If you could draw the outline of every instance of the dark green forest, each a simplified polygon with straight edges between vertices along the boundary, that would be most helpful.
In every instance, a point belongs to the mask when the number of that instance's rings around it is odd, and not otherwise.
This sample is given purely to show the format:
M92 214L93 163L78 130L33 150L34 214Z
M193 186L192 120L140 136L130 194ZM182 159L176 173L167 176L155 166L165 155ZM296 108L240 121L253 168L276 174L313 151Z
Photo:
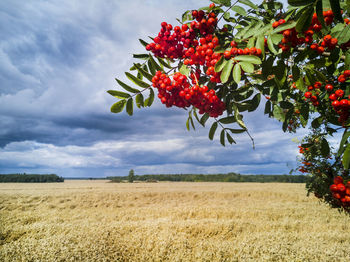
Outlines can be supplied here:
M270 182L289 183L306 183L310 177L303 175L243 175L235 173L228 173L226 174L163 174L141 175L135 175L134 178L135 181L146 181L150 182L159 181L172 181L177 182L181 181L188 182L255 182L266 183ZM128 180L128 176L111 176L106 178L112 180L112 182L119 182L123 181Z
M26 183L38 183L57 182L64 182L64 178L60 177L55 174L0 174L0 182L4 183L8 182L9 183L17 182Z

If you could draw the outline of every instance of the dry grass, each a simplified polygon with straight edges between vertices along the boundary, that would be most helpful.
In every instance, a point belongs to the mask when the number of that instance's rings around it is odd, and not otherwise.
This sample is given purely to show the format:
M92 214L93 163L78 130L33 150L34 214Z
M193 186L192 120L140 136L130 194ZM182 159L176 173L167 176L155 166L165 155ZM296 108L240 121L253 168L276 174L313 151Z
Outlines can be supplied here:
M303 184L209 183L150 183L116 184L105 181L66 181L65 183L49 184L0 184L0 261L350 261L350 217L329 208L312 197L307 197Z

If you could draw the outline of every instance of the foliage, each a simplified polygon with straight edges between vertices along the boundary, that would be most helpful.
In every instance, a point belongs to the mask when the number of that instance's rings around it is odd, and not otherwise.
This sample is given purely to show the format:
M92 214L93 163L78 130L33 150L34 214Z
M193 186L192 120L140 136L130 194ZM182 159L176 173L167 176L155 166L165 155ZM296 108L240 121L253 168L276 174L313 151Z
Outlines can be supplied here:
M269 182L286 183L305 183L309 180L309 176L299 175L244 175L233 173L226 174L158 174L140 175L136 175L134 179L138 181L155 181L190 182L252 182L265 183ZM114 182L119 182L128 178L129 177L106 177Z
M132 168L129 172L128 176L127 179L128 177L128 182L131 183L133 183L135 178L134 171Z
M0 174L0 182L7 183L5 182L11 183L15 182L26 183L37 183L58 182L64 182L64 178L60 177L55 174Z
M155 96L154 88L158 90L158 97L165 106L170 107L174 106L185 109L188 113L186 124L187 129L195 129L195 120L204 127L209 118L213 119L209 132L209 139L213 140L217 132L222 145L235 144L234 135L245 133L251 138L254 148L254 142L243 119L243 114L257 110L261 103L265 101L265 114L280 121L284 132L294 132L301 127L311 128L311 136L304 138L306 144L318 140L303 157L299 171L311 174L313 180L307 186L308 192L316 194L319 198L333 206L341 208L350 206L344 195L338 202L329 188L335 177L340 176L347 182L350 159L349 127L350 123L350 19L350 1L332 0L288 0L289 6L286 11L280 2L269 0L257 5L248 0L212 0L211 6L185 12L179 20L180 26L173 26L163 21L158 36L152 37L150 43L140 40L149 53L133 55L138 61L129 69L135 73L126 72L126 76L137 88L132 87L116 78L118 83L125 91L109 90L108 92L120 100L112 106L111 111L117 114L125 109L128 114L132 116L134 99L138 108L151 106ZM343 135L336 149L331 149L328 138L341 131ZM148 98L143 98L148 91Z

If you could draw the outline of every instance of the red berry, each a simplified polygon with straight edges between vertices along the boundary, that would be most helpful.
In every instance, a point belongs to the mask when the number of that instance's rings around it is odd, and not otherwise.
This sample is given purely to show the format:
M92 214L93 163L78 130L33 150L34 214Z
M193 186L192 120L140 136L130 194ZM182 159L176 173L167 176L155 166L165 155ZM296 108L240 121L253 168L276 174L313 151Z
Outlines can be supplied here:
M344 91L340 89L339 89L335 91L335 95L339 98L343 97L344 95Z
M338 185L339 184L343 184L343 182L344 182L342 177L340 176L336 176L334 179L334 184Z
M332 91L333 89L333 85L329 84L328 83L325 87L325 90L328 91Z
M305 92L304 96L306 96L304 97L309 99L312 95L312 93L310 92Z

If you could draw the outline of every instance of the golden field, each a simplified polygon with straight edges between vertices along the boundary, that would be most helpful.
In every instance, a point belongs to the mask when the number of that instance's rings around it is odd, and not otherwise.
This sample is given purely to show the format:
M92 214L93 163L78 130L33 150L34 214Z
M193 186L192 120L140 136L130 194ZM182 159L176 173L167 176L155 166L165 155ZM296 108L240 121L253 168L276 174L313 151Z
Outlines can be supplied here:
M211 183L111 183L103 180L87 181L76 181L68 180L63 183L42 184L0 183L0 261L243 261L350 261L350 217L330 208L313 197L306 197L305 184Z

